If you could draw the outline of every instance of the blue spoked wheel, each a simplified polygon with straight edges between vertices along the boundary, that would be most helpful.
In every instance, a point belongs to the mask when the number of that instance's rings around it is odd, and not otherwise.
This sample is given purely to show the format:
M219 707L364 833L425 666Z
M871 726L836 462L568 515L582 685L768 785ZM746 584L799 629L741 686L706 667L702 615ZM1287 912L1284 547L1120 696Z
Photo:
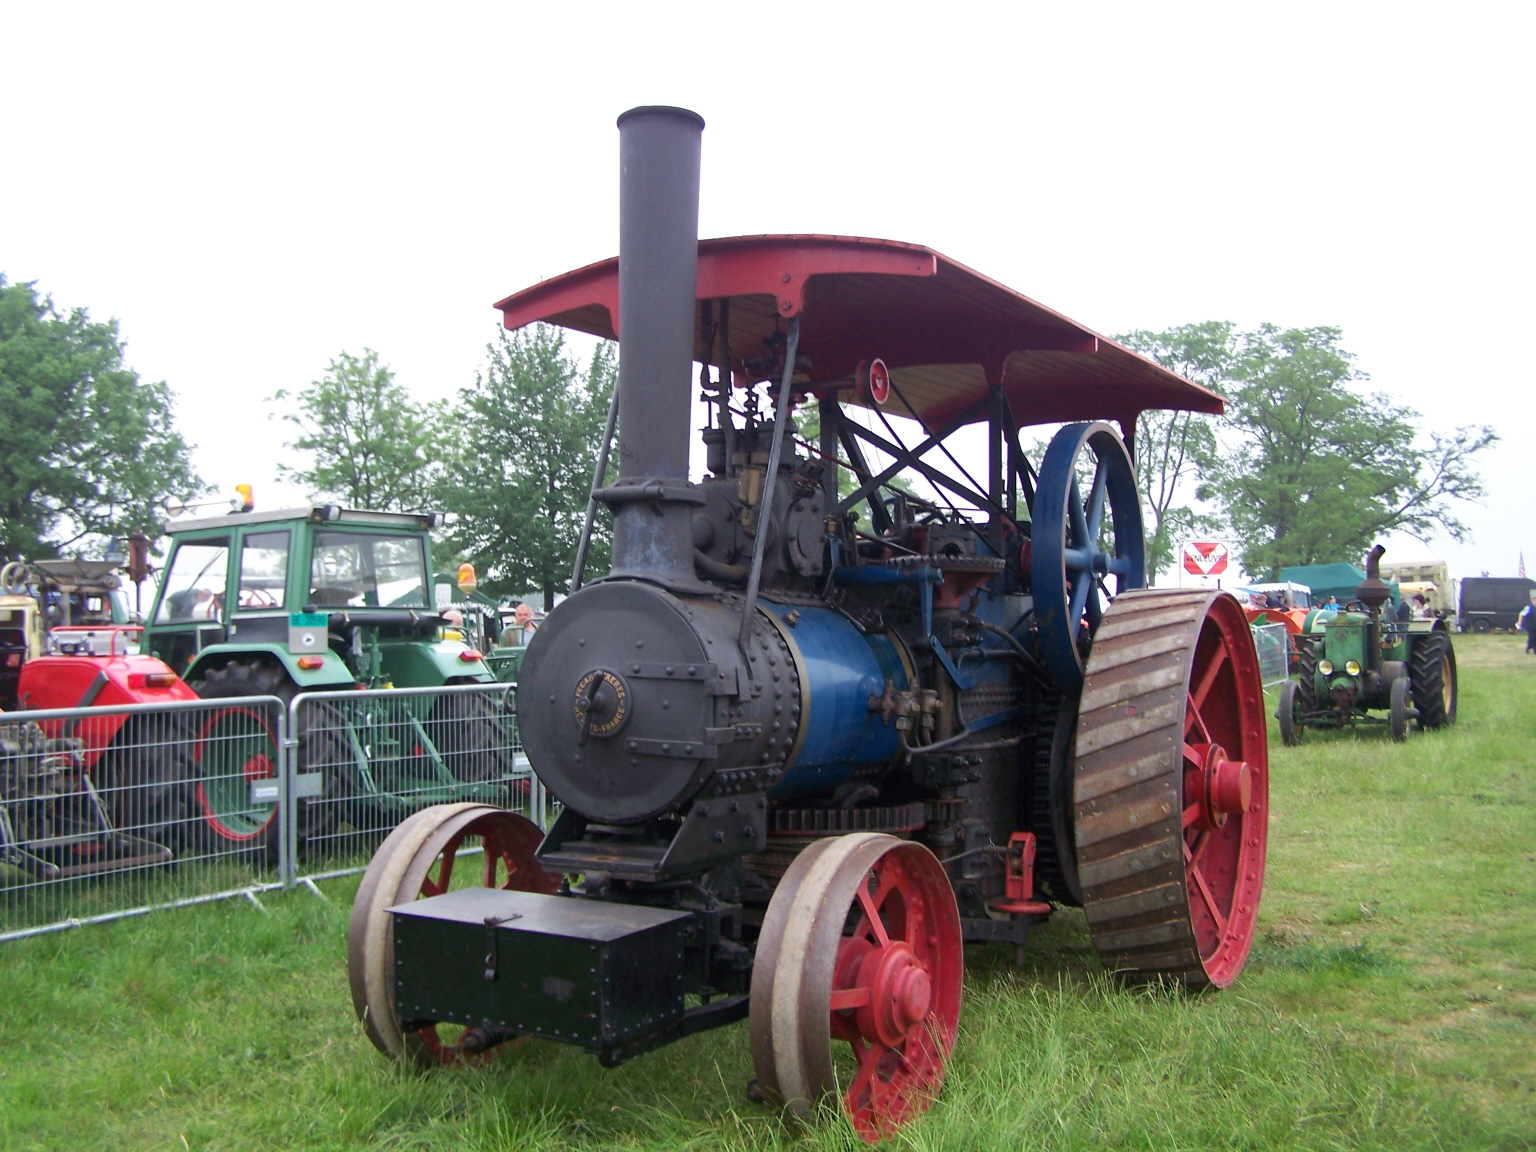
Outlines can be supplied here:
M1109 600L1123 591L1146 586L1145 547L1140 503L1131 459L1120 436L1104 421L1066 424L1054 436L1042 460L1032 516L1031 567L1035 608L1046 665L1065 691L1074 692L1081 686L1085 656L1082 641L1096 630ZM1116 582L1113 594L1105 582L1112 575ZM1081 483L1089 477L1086 494Z

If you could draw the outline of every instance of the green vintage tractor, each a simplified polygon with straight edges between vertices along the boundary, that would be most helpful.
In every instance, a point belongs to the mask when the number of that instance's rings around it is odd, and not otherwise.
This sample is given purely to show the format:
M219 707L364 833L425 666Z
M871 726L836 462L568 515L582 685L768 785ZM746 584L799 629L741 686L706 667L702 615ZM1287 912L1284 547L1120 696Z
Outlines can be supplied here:
M1300 658L1297 678L1283 683L1276 716L1285 745L1298 745L1306 728L1340 728L1359 725L1387 725L1394 740L1406 740L1412 721L1421 729L1432 729L1455 723L1457 708L1457 668L1451 637L1442 619L1397 621L1390 610L1390 590L1379 576L1379 563L1385 549L1377 544L1367 559L1366 579L1357 587L1354 600L1331 618L1321 617Z
M166 527L173 544L141 645L175 669L202 699L232 700L230 708L197 719L198 731L187 734L197 775L188 804L213 841L269 841L274 833L275 802L256 785L275 775L278 756L271 717L233 701L266 694L290 703L304 693L495 683L482 653L450 630L430 601L430 529L440 524L440 514L377 513L327 506L259 512L252 510L176 521ZM299 801L299 840L331 834L338 826L386 828L422 806L453 801L509 802L516 766L510 701L482 694L402 694L313 701L299 710L295 733L299 772L317 792Z

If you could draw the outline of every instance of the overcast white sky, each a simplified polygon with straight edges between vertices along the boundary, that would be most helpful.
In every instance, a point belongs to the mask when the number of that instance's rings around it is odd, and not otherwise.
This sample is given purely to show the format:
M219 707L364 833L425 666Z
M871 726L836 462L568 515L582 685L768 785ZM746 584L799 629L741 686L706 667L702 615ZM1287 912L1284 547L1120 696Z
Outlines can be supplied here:
M285 434L262 399L317 377L337 351L374 347L420 397L445 397L470 382L496 329L495 298L617 250L617 113L638 103L681 103L706 117L701 235L809 231L890 237L927 244L1104 333L1208 319L1342 327L1362 370L1437 426L1488 422L1505 438L1482 462L1489 501L1465 510L1471 543L1393 541L1390 558L1445 557L1456 575L1513 575L1520 551L1536 573L1536 390L1529 352L1533 299L1532 5L1297 4L528 5L5 5L0 60L9 98L0 172L0 271L122 324L133 367L174 387L200 472L224 491L250 480L265 507L288 497L272 476Z

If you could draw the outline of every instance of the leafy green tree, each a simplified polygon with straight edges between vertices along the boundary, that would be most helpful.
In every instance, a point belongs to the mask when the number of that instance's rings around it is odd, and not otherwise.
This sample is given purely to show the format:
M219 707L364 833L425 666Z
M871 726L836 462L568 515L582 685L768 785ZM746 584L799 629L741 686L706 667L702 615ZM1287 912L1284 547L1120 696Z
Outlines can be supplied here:
M1136 473L1147 514L1147 564L1149 583L1172 562L1180 539L1216 532L1220 527L1217 518L1197 510L1186 501L1195 491L1198 479L1218 450L1211 418L1199 413L1149 409L1138 418L1133 447ZM1210 321L1178 326L1159 332L1139 330L1117 336L1117 340L1186 378L1225 395L1229 390L1238 358L1238 344L1231 322Z
M427 507L438 471L436 422L428 410L414 402L373 350L366 349L360 358L343 351L329 365L325 376L294 392L279 389L269 402L288 402L294 406L281 416L300 433L285 445L307 461L301 466L279 462L277 475L306 487L313 499L332 499L352 507L374 511L417 511Z
M168 496L189 497L205 490L190 463L189 446L174 429L174 397L165 382L146 382L124 364L124 346L115 320L94 323L83 308L60 313L50 297L38 297L34 282L11 284L0 273L0 553L8 557L47 557L94 539L144 531L157 536L160 516L155 507Z
M1399 530L1424 540L1438 528L1461 541L1468 533L1453 511L1452 502L1479 498L1483 492L1471 459L1497 439L1488 427L1461 427L1446 435L1431 431L1426 445L1417 433L1418 414L1383 394L1361 395L1350 384L1367 379L1341 344L1341 330L1333 328L1286 329L1265 325L1241 335L1228 412L1221 427L1225 449L1205 464L1199 498L1216 500L1239 542L1244 569L1276 576L1280 567L1357 558L1384 534Z
M482 573L480 590L492 596L539 591L547 611L568 585L617 371L616 346L599 344L585 372L565 348L560 329L538 324L511 334L502 332L488 348L488 363L474 386L459 393L465 436L438 486L442 506L455 514L447 542ZM607 512L600 509L587 559L587 572L599 575L608 568L611 540Z

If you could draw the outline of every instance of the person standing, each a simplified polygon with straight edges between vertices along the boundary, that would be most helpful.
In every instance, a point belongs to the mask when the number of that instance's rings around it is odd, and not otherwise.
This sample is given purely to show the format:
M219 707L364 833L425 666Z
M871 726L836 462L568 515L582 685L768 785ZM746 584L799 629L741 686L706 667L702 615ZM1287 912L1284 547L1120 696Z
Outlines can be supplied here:
M537 628L532 608L525 602L519 602L515 608L513 614L513 619L518 645L525 645L530 641Z
M1524 652L1529 654L1536 653L1536 590L1530 593L1530 603L1523 609L1517 621L1517 626L1525 631L1527 635L1527 644Z

